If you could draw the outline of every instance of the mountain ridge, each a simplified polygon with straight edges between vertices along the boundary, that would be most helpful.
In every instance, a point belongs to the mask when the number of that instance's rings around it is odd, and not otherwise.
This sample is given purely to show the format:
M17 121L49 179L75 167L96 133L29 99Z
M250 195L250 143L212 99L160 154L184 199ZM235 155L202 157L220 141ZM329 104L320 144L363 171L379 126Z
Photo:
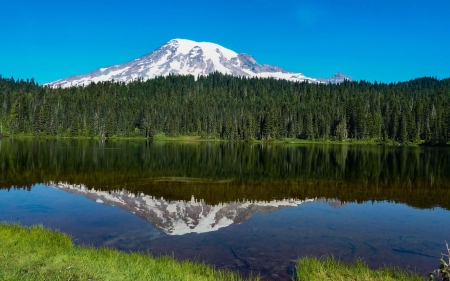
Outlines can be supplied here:
M195 78L201 75L205 76L216 71L226 74L230 74L235 76L269 78L282 79L298 82L305 81L315 83L338 83L348 80L352 81L352 78L338 72L330 78L317 78L307 77L301 73L290 72L278 66L266 64L261 65L251 55L243 53L239 54L231 50L214 43L206 42L197 42L185 39L173 39L148 54L124 63L100 68L85 74L76 75L45 84L55 88L60 87L64 88L74 86L86 86L93 82L99 82L112 81L128 83L140 79L146 80L161 76L166 76L170 74L179 75L193 75Z

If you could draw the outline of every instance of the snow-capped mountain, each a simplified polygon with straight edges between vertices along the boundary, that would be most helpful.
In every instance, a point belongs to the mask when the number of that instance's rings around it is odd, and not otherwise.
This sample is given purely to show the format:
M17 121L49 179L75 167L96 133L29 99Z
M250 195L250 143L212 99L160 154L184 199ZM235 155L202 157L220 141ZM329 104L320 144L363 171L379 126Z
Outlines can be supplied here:
M252 56L247 54L238 54L233 51L216 44L207 42L199 42L183 39L173 39L159 48L148 54L134 60L121 64L98 69L89 73L70 77L46 84L52 87L86 86L92 82L111 81L113 80L127 83L137 79L141 79L145 80L154 78L158 76L165 76L170 74L187 75L207 75L216 71L237 76L269 78L283 79L300 82L305 81L316 83L337 83L342 82L346 79L351 80L351 78L339 73L332 77L319 79L304 76L302 73L289 72L279 67L265 64L263 65L258 64Z
M332 76L328 78L322 78L316 79L319 81L326 84L330 83L335 84L343 82L346 80L352 81L354 80L350 77L343 74L343 73L338 72Z
M162 198L157 198L143 194L137 196L125 190L112 192L89 189L82 185L74 185L63 183L49 183L48 185L60 190L75 194L81 195L96 202L112 206L118 207L134 214L148 221L169 235L183 235L189 233L203 233L217 230L235 223L239 223L247 221L256 213L266 213L275 211L282 208L299 206L301 203L313 201L312 199L302 200L289 199L283 200L261 201L241 201L222 203L215 205L210 205L201 200L196 200L193 196L191 201L167 201Z

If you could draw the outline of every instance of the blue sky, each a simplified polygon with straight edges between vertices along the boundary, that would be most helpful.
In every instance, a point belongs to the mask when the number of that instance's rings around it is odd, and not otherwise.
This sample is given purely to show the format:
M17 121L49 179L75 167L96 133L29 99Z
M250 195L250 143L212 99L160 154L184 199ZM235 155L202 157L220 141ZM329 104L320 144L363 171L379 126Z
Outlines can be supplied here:
M81 74L103 67L128 61L148 53L174 38L180 38L216 43L240 53L249 53L260 63L272 64L313 77L328 77L337 72L342 72L358 80L397 82L425 76L444 78L450 77L450 0L409 1L397 0L328 0L281 0L151 1L102 1L83 1L15 0L2 2L0 21L0 73L3 77L32 78L42 84L72 75Z

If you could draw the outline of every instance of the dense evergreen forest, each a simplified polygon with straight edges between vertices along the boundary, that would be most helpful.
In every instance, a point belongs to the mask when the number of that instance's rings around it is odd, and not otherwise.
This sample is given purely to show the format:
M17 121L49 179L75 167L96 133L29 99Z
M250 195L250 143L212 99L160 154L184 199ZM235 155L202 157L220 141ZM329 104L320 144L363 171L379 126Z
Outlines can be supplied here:
M3 134L13 134L96 137L152 137L156 134L163 133L169 136L186 135L198 135L204 138L219 138L231 140L257 140L268 141L286 138L294 138L314 140L343 140L350 139L405 143L424 141L430 144L443 144L450 141L450 79L422 78L400 83L345 82L337 85L313 84L271 79L245 78L215 73L205 77L181 76L161 77L146 81L136 81L128 84L111 82L94 83L84 87L60 88L56 89L38 85L34 81L0 78L0 121Z

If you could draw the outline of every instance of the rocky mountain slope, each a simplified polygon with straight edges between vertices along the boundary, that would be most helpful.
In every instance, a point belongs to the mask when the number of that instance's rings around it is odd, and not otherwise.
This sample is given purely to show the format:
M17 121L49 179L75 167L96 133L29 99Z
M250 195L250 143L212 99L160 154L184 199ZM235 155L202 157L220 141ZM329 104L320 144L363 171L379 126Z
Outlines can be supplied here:
M207 42L199 42L183 39L174 39L148 54L136 59L122 64L101 68L86 74L78 75L55 81L47 84L52 87L57 87L86 86L92 82L111 81L118 81L127 83L134 80L141 79L145 80L154 78L158 76L166 76L170 74L181 75L193 75L196 77L200 75L207 75L216 71L237 76L283 79L300 82L305 81L316 83L337 83L342 82L346 79L351 80L351 78L339 73L329 78L322 78L318 79L304 76L302 73L289 72L277 66L263 64L265 65L258 64L256 60L250 55L241 53L240 54L216 44Z

